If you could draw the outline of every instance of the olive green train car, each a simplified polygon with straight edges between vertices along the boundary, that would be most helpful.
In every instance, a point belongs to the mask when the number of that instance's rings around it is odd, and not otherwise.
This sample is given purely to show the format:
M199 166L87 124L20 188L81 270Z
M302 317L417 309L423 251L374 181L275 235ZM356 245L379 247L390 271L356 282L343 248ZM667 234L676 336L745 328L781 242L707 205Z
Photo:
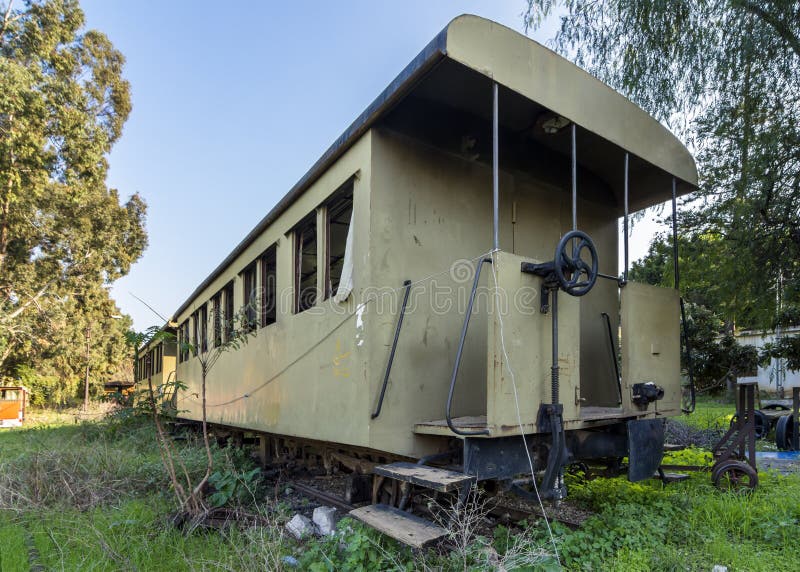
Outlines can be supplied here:
M362 113L291 190L197 288L171 318L178 332L177 378L188 386L178 397L178 408L187 419L201 419L201 363L245 327L253 331L241 347L222 352L207 377L207 420L228 427L337 444L414 459L467 445L465 468L483 478L506 478L524 468L519 460L503 468L489 458L475 461L477 448L503 455L509 445L519 457L519 434L531 435L534 460L542 469L550 450L567 449L558 464L587 456L648 458L642 469L652 474L653 455L645 450L662 445L664 431L648 421L679 414L681 405L679 293L675 290L625 282L618 274L618 226L625 215L691 191L697 184L696 166L688 150L661 124L612 89L538 43L494 22L466 14L453 20ZM595 248L554 254L560 239L577 227ZM563 289L583 271L580 287L593 283L586 295L572 296ZM587 259L582 268L564 266L568 253ZM554 349L554 300L557 296L557 345Z
M155 394L161 402L168 402L177 397L175 393L177 347L172 329L168 325L165 329L169 336L158 336L148 342L138 349L134 370L135 386L135 392L142 397L152 388Z

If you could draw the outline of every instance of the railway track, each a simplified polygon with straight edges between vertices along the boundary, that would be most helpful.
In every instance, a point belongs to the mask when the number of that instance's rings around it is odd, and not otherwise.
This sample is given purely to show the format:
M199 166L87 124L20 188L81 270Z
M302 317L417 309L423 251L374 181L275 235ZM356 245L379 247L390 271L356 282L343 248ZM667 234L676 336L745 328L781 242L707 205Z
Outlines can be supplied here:
M526 520L534 519L538 520L544 518L540 507L527 507L520 503L515 505L499 499L496 503L490 500L486 506L486 517L492 521L494 526L502 524L518 524ZM285 483L307 498L315 500L337 508L345 514L358 507L369 503L350 504L342 497L311 485L303 481L291 480ZM592 513L567 505L561 505L561 507L546 510L546 516L552 522L558 522L572 529L578 529ZM414 506L421 512L430 512L424 505L419 503ZM564 507L568 507L565 511Z

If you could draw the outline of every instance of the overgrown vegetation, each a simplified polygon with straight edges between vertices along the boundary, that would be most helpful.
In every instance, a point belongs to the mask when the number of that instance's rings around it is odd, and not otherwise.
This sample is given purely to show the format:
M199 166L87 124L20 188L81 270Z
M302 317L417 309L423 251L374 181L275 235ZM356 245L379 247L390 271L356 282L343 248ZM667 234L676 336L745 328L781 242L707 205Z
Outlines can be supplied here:
M0 572L28 570L28 544L38 549L39 563L47 569L80 570L396 570L559 570L550 537L543 522L536 520L519 527L497 527L491 533L483 525L480 503L470 505L454 517L442 519L451 530L448 548L416 553L351 520L342 519L336 537L296 541L285 534L283 526L299 507L290 505L283 486L261 477L247 451L210 443L215 466L208 502L226 507L219 517L233 519L227 525L217 522L194 528L176 528L172 520L178 507L158 449L153 421L127 411L102 421L37 425L0 433ZM728 565L730 570L800 569L800 556L793 547L800 518L800 475L761 474L761 487L751 495L722 494L711 486L708 473L694 473L688 481L663 487L659 482L628 483L624 478L585 480L579 475L569 476L570 498L597 513L576 531L555 523L551 524L564 570L708 570L715 564ZM188 433L173 440L174 450L194 479L200 479L206 470L206 451L199 434ZM699 429L728 423L733 406L701 399L694 423ZM671 453L670 463L708 465L711 456L700 448Z

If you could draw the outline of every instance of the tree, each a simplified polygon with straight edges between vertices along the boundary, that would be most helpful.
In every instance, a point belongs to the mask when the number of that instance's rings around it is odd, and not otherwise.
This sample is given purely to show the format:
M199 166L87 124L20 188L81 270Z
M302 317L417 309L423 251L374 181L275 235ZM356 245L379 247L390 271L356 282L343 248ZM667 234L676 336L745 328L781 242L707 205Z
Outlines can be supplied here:
M696 269L706 274L704 292L715 298L715 308L731 326L768 329L774 327L785 307L800 307L800 4L790 0L680 0L665 2L654 0L566 0L559 30L553 42L555 49L573 59L672 128L696 151L701 187L685 201L679 223L684 237L682 247L705 259ZM560 3L553 0L528 0L525 25L534 28ZM699 285L681 276L687 295Z
M76 322L99 323L114 333L109 339L99 327L95 340L115 339L113 354L121 355L123 326L108 323L110 314L100 315L114 306L103 287L126 273L146 247L145 219L146 205L137 194L121 204L117 190L106 187L107 156L116 141L131 110L129 85L122 75L124 59L102 32L82 30L85 18L76 0L29 0L18 6L0 0L0 195L0 373L13 376L19 366L44 366L48 360L66 358L75 346L84 346L86 336L75 330Z

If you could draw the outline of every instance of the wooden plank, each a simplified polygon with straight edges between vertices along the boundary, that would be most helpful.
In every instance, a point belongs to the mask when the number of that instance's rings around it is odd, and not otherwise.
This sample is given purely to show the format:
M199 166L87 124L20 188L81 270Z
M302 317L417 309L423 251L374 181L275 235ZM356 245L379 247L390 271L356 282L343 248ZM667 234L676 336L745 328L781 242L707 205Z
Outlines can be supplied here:
M454 425L459 428L466 428L485 427L487 423L487 419L485 415L473 416L457 417L452 420ZM423 422L416 424L419 426L442 427L447 427L447 422L445 418L440 420L436 420Z
M404 462L398 462L387 465L376 466L372 471L376 474L398 480L408 482L442 492L446 492L460 488L464 485L474 481L474 477L466 474L439 468Z
M415 424L414 428L414 432L418 434L424 434L448 436L454 436L445 419L427 421ZM485 415L473 416L457 417L452 420L455 427L459 429L473 431L477 429L487 429L487 419Z
M688 474L677 473L665 472L662 480L666 483L680 482L686 480L690 478Z
M352 510L349 514L368 525L385 534L407 545L417 548L421 548L447 535L447 530L429 521L387 505L378 504L363 507Z
M688 446L682 445L665 443L664 446L664 451L667 452L673 452L685 450Z

